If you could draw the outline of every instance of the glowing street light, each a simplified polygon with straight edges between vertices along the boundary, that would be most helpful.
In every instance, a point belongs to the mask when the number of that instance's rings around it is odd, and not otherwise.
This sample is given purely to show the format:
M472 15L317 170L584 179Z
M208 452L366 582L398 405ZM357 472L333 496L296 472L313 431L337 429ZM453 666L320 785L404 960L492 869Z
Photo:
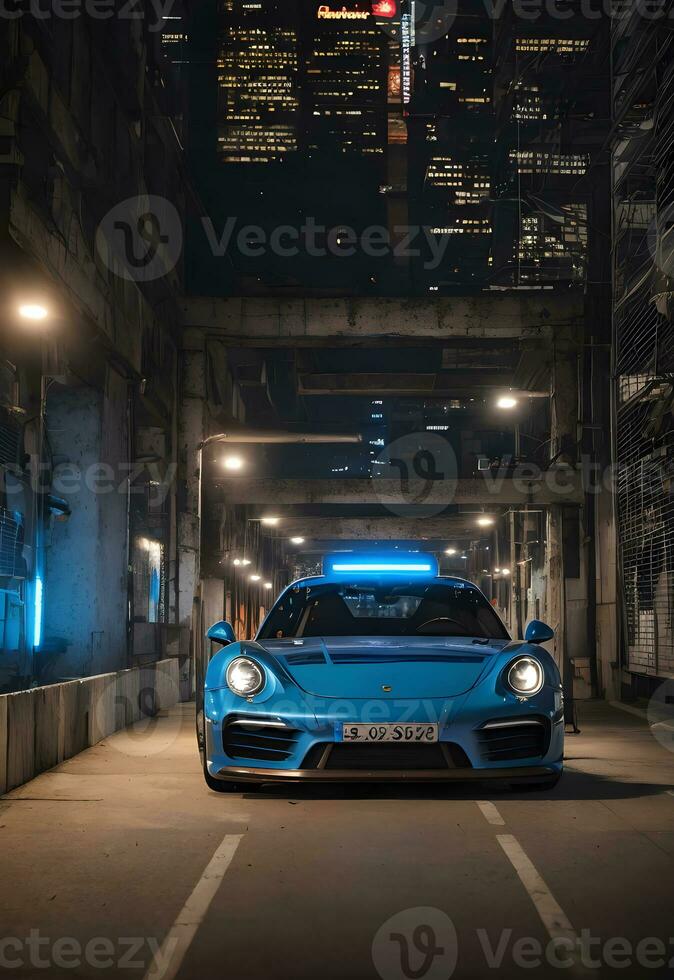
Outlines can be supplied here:
M305 538L301 536L295 536L290 539L290 540L293 545L300 545L304 543L305 542Z
M487 516L482 516L477 519L478 526L483 527L488 527L493 526L495 522L493 517Z
M22 304L18 309L19 316L23 319L37 322L45 320L49 314L48 308L38 303L33 303L31 304Z
M497 400L496 404L499 409L510 410L516 407L518 403L517 399L511 396L502 396Z
M253 574L249 576L250 581L252 582L256 582L260 581L261 577L261 576L257 574Z
M449 556L453 556L457 554L457 549L450 547L446 549L445 553Z
M245 466L243 458L237 455L227 455L222 459L222 464L225 469L230 472L238 472Z
M280 521L280 517L276 516L266 516L261 518L261 522L263 525L273 527L278 525Z
M273 583L271 582L265 582L264 584L264 588L267 590L271 590L273 587Z
M504 568L501 570L501 574L505 576L511 575L510 574L510 569L508 568Z

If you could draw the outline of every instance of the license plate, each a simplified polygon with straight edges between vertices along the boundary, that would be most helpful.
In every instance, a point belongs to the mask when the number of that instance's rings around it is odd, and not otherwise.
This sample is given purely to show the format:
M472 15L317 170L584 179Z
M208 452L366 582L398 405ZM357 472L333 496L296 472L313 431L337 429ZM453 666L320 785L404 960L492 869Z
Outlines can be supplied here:
M383 724L375 725L342 723L342 741L347 742L416 742L429 743L438 741L438 724Z

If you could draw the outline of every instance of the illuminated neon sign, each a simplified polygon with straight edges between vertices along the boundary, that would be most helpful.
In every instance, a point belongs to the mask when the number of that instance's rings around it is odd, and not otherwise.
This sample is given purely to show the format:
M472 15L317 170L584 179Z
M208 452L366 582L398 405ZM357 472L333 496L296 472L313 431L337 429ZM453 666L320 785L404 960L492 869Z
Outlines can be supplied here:
M408 104L411 99L411 49L413 42L413 26L410 14L404 13L401 19L401 75L403 103Z
M375 17L386 18L391 18L395 17L397 12L395 0L375 0L372 4L372 12Z
M370 555L362 556L336 555L326 556L323 563L324 574L331 575L369 574L394 573L400 575L408 574L433 577L438 575L438 563L434 556L420 553L396 553L387 555Z
M369 11L363 11L344 8L338 9L334 9L325 4L318 7L317 15L318 19L331 20L364 20L368 19L370 15Z

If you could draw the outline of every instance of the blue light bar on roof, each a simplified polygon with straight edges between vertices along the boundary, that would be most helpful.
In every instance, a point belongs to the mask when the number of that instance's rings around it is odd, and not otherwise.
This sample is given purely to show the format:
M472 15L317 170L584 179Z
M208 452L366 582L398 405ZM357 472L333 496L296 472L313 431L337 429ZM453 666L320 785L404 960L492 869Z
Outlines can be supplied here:
M430 555L418 553L401 554L376 556L336 555L326 556L323 564L324 574L333 576L394 574L401 575L409 574L430 577L438 576L438 564L436 558Z

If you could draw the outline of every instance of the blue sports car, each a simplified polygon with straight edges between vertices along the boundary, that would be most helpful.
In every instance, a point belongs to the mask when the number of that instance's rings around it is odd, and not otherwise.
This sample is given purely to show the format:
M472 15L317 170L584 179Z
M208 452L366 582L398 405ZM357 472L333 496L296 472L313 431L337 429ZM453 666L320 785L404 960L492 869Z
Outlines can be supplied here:
M236 642L232 626L223 622L213 625L206 635L223 646L208 663L199 728L205 779L211 790L230 791L252 784L293 781L315 781L468 780L492 778L549 789L560 779L563 764L564 712L561 678L554 660L539 644L552 638L552 629L537 621L528 626L525 642L511 640L502 622L481 591L468 581L439 574L434 556L398 553L390 559L335 556L325 560L323 575L294 581L279 597L253 640Z

